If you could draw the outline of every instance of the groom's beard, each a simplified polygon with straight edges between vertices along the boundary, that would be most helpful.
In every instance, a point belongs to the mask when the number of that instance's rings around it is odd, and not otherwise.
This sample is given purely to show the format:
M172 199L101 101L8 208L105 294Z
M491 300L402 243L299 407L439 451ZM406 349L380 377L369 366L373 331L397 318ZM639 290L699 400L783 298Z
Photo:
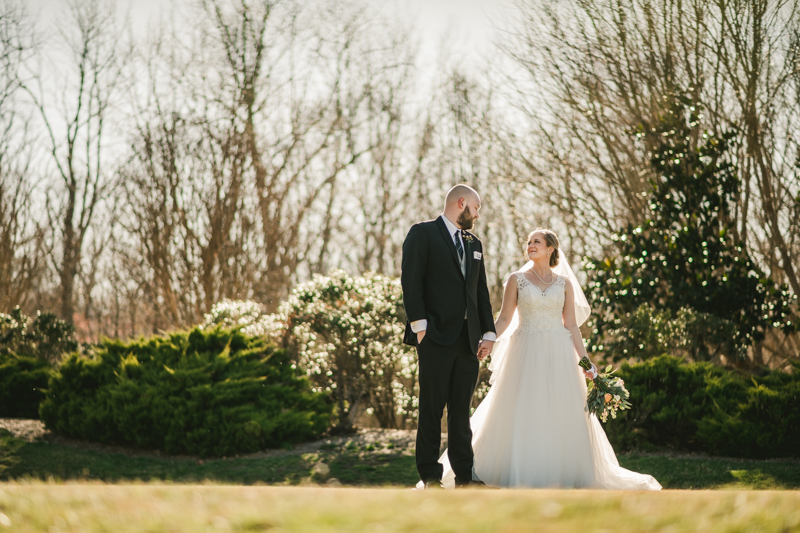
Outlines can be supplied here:
M476 217L471 216L470 211L468 206L460 214L457 220L457 222L463 230L469 230L473 229L475 222Z

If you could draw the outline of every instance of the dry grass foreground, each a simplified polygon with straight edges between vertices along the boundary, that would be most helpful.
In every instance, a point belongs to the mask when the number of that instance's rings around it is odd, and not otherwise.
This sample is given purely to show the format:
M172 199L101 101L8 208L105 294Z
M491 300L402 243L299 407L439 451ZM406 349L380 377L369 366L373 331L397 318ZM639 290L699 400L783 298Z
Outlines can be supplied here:
M513 532L520 531L641 532L654 531L676 533L693 531L800 531L800 492L666 491L652 493L572 490L500 490L418 491L395 489L333 489L314 487L246 487L154 484L110 485L99 483L60 484L35 482L0 484L0 531L29 532L152 532L239 531L304 532Z

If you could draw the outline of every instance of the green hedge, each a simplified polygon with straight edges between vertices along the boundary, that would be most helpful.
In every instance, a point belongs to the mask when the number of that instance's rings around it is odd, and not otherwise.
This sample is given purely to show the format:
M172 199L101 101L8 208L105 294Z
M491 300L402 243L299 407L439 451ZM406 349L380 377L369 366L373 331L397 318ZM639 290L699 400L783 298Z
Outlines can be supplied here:
M21 355L5 350L0 350L0 417L27 418L39 418L39 405L44 396L44 389L46 389L51 372L50 364L45 361L32 357Z
M300 377L284 352L275 348L262 339L219 328L208 330L197 328L189 332L181 332L129 342L105 340L90 359L73 355L63 363L51 380L40 414L47 428L66 436L104 442L114 442L163 450L171 454L184 453L205 456L222 456L284 446L316 438L329 427L332 407L325 395L313 392L306 378Z
M792 373L770 372L760 376L751 376L703 362L686 364L679 358L664 355L649 361L632 365L623 364L617 373L624 381L631 394L632 410L621 412L616 420L610 420L605 427L610 440L617 451L635 448L646 450L666 448L682 451L704 452L714 455L751 458L800 457L800 365L794 365Z

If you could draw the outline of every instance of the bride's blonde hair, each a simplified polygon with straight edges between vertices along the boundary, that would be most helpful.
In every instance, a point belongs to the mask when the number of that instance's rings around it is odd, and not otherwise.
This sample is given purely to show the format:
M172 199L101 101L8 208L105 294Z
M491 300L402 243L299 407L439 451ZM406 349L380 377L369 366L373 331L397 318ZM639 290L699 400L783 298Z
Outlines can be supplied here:
M542 233L545 237L545 242L547 247L553 247L554 251L549 258L549 266L554 267L558 265L559 261L559 240L555 232L547 228L537 227L528 234L528 240L529 242L533 234L538 233Z

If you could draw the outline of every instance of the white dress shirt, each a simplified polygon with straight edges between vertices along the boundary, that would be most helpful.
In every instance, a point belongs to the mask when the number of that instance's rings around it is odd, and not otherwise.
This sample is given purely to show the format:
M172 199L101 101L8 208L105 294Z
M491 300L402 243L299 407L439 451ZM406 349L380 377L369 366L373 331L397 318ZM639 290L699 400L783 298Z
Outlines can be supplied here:
M455 244L457 238L459 240L464 251L464 258L461 266L462 270L462 274L465 274L466 262L468 259L466 255L466 248L463 241L460 228L446 217L443 213L440 216L443 220ZM411 328L414 333L418 333L427 329L427 319L421 319L410 323ZM494 342L496 339L496 334L490 331L483 334L483 339Z

